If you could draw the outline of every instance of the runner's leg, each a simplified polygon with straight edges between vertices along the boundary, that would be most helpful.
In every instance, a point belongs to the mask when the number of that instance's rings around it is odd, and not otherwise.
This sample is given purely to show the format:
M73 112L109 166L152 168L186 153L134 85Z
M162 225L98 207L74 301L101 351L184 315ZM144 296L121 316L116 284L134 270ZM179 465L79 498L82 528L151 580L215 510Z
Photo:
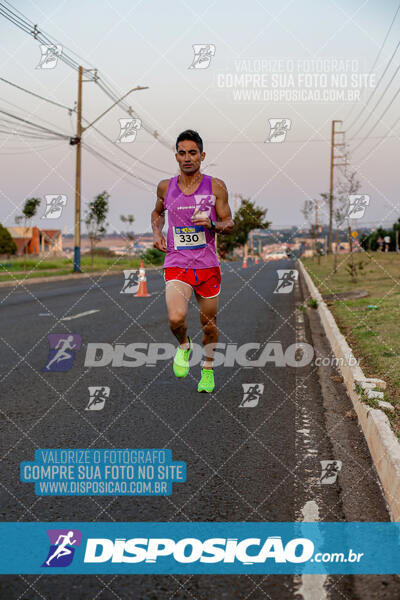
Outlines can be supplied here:
M212 368L214 353L214 347L211 345L218 342L217 314L218 308L218 301L219 295L212 298L204 298L196 294L196 298L198 303L200 314L200 321L203 332L203 346L208 346L205 359L204 368L208 369Z
M169 322L170 329L177 339L180 345L188 344L186 317L188 309L188 304L193 291L192 287L180 281L171 281L166 283L166 300Z

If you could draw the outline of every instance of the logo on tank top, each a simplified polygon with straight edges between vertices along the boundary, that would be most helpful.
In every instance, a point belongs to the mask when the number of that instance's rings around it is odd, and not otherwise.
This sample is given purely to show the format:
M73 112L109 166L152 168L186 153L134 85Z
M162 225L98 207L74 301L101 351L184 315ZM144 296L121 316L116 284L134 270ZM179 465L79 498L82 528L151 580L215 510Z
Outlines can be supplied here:
M212 209L215 206L216 198L214 195L206 194L208 195L194 195L195 200L196 204L195 210L193 215L199 216L198 215L206 217L210 217Z

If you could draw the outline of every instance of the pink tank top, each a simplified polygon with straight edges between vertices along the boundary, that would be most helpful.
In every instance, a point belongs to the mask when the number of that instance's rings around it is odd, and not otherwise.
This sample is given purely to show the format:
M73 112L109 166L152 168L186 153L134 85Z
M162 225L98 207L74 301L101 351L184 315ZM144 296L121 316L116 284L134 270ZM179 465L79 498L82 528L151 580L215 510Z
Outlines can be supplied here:
M170 179L166 196L164 200L164 207L168 212L167 254L164 263L164 267L178 267L199 269L219 266L215 245L215 232L201 226L197 226L191 221L195 212L200 212L216 222L215 197L212 193L212 177L204 174L199 186L193 194L185 195L178 186L178 176Z

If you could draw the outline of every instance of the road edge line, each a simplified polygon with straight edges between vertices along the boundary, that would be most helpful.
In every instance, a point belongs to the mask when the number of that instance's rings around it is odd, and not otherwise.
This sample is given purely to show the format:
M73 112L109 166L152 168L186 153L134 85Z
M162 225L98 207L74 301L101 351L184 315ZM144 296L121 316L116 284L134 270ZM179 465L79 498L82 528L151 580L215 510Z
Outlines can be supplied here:
M389 421L386 415L382 410L369 407L361 401L355 388L355 381L367 379L357 362L349 359L354 356L351 348L340 331L333 316L302 262L298 259L299 267L310 296L318 301L317 309L321 322L334 354L337 359L346 357L345 365L338 361L338 366L341 372L345 386L350 397L360 425L365 438L375 467L382 485L392 521L400 521L400 444L392 429ZM353 367L348 362L355 363Z

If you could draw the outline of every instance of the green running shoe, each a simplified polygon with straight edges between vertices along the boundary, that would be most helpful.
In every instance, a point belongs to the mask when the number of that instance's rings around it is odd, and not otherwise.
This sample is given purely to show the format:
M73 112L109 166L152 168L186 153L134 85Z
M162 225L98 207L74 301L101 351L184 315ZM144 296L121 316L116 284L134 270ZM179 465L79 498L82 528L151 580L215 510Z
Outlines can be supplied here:
M189 371L189 363L190 357L192 350L192 342L190 337L188 336L189 345L189 349L184 350L178 347L174 358L173 365L173 369L175 376L179 378L183 378L187 376Z
M198 392L205 392L210 393L215 389L214 376L213 369L208 369L202 368L202 373L200 381L197 388Z

